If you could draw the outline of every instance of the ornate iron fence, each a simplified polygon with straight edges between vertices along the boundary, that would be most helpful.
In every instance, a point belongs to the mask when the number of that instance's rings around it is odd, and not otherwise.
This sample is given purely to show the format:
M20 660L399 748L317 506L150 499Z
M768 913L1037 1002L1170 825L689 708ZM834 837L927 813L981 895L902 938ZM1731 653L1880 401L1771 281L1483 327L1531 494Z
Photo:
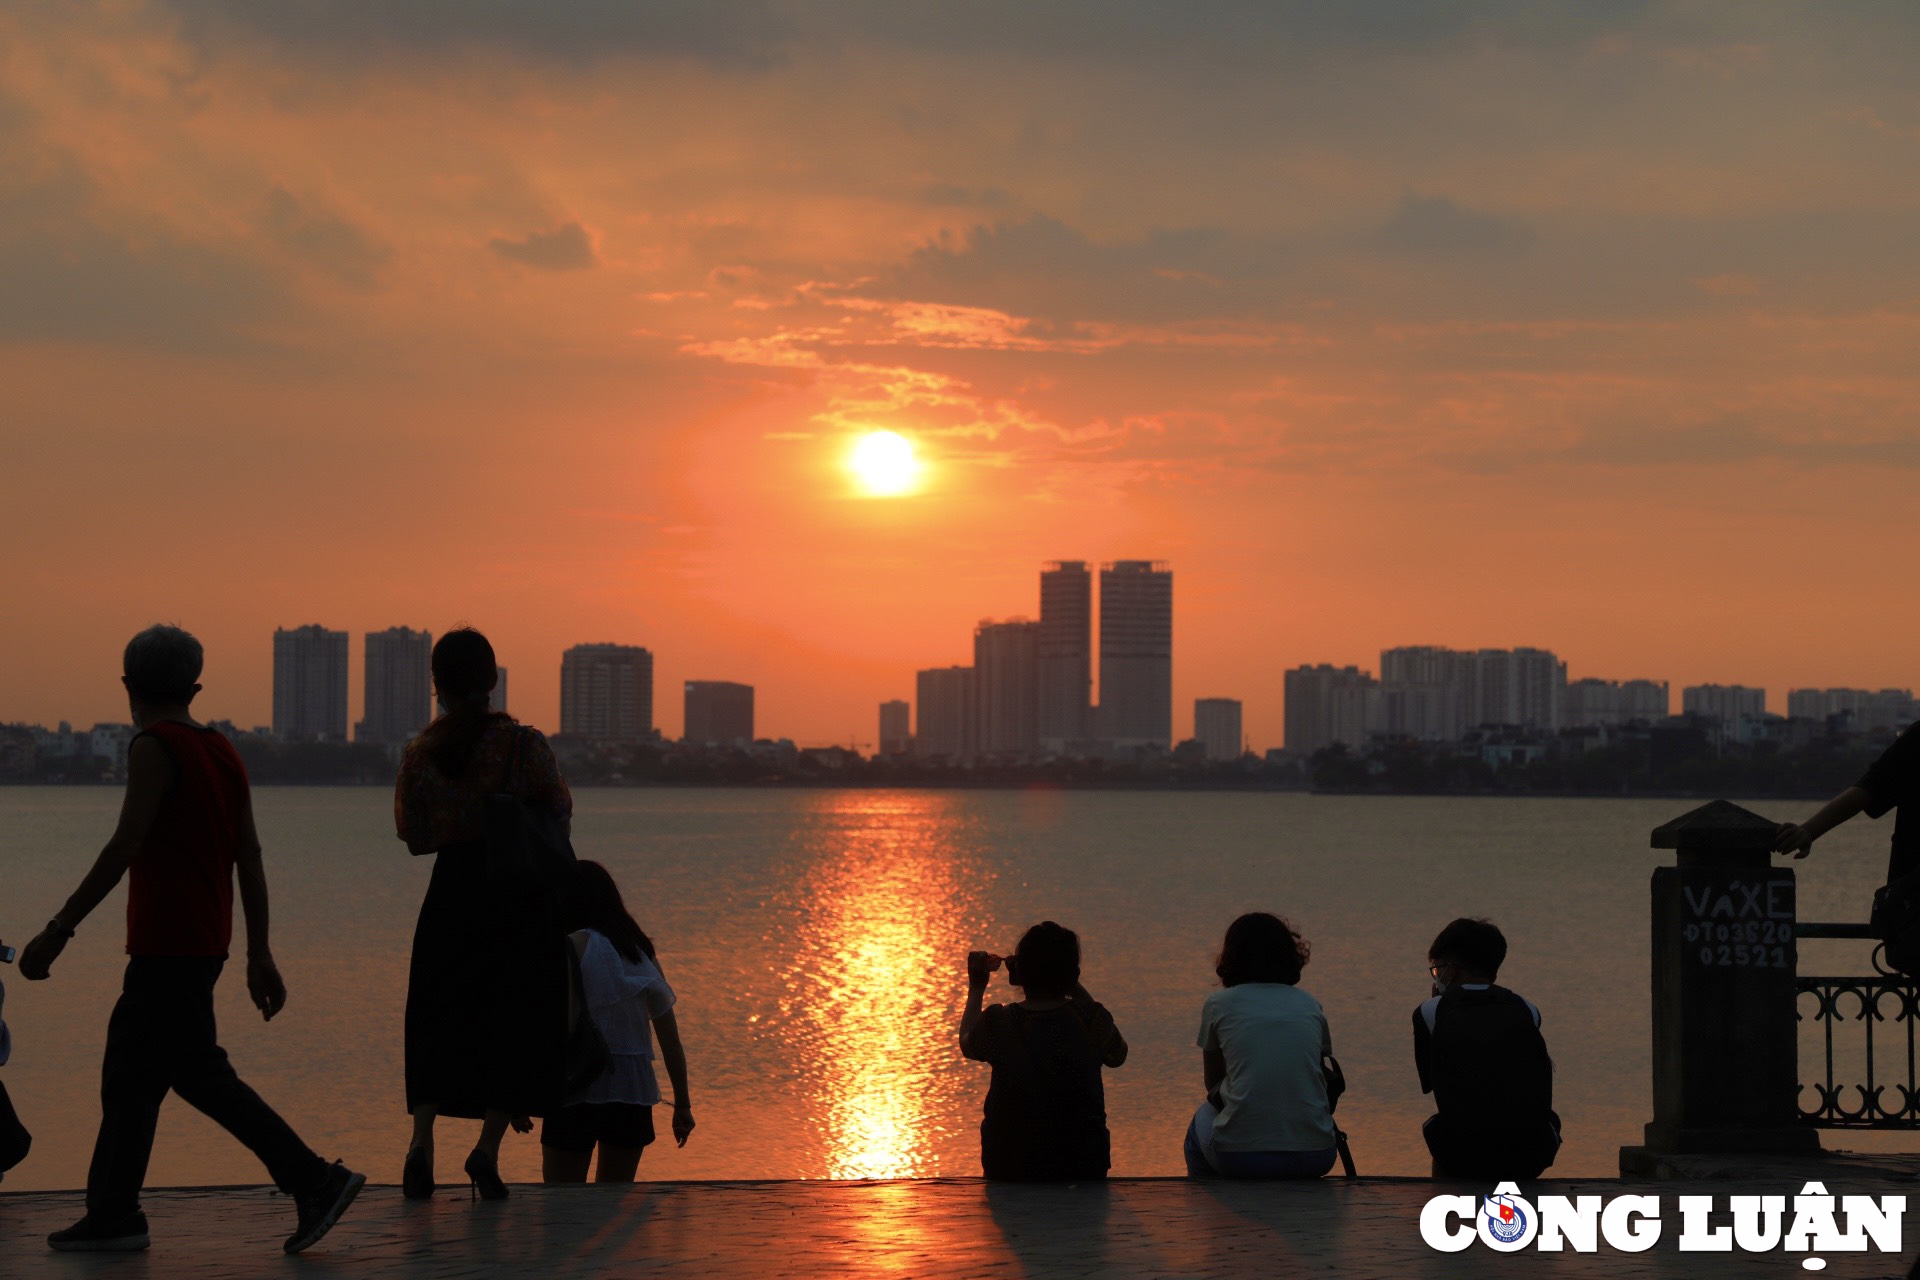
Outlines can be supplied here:
M1871 955L1875 974L1859 976L1797 976L1797 1020L1817 1023L1823 1048L1824 1079L1799 1084L1801 1122L1817 1128L1900 1130L1920 1129L1920 1057L1916 1050L1916 1024L1920 1022L1920 985L1886 968L1878 944ZM1802 922L1796 928L1797 937L1874 939L1865 924L1825 924ZM1845 1028L1857 1024L1861 1029L1858 1038L1843 1034ZM1813 1094L1813 1109L1806 1106L1809 1091Z

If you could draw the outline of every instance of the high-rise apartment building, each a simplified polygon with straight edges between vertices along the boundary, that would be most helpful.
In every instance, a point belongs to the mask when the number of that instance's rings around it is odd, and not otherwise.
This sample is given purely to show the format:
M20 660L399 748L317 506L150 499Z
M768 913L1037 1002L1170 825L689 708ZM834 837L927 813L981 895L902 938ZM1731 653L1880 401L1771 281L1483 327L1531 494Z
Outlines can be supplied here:
M1529 648L1458 651L1439 646L1408 646L1382 651L1380 729L1395 736L1434 741L1455 740L1479 725L1510 725L1552 731L1562 724L1566 666L1550 651Z
M489 697L489 709L494 712L507 713L509 709L508 690L508 668L503 665L497 665L497 682Z
M1846 728L1856 732L1901 731L1920 717L1920 708L1911 689L1891 688L1874 691L1846 688L1811 689L1794 689L1788 693L1788 714L1792 717L1825 720L1844 715Z
M1085 561L1059 561L1045 565L1040 576L1040 614L1038 648L1038 736L1042 749L1059 752L1091 738L1092 646L1092 575Z
M1591 677L1568 683L1564 699L1561 723L1567 727L1616 726L1635 721L1657 721L1669 716L1670 699L1668 682L1647 680L1611 681Z
M281 740L345 742L348 728L348 632L328 630L318 624L274 631L273 698L273 731Z
M1450 741L1459 739L1477 721L1477 656L1438 646L1404 646L1382 651L1380 675L1380 728L1390 736L1427 741Z
M1685 713L1711 717L1731 726L1744 719L1758 719L1766 714L1765 689L1734 685L1703 684L1683 689L1683 709Z
M751 685L721 681L687 681L684 687L683 740L694 745L719 745L750 744L754 739L754 689Z
M1202 698L1196 700L1194 713L1195 737L1201 744L1208 761L1230 761L1239 759L1243 749L1243 708L1240 700L1225 698Z
M894 756L906 754L912 749L911 706L906 700L896 700L883 701L879 706L878 751L882 756Z
M645 739L653 733L653 656L643 647L604 643L576 645L563 653L561 680L561 734L605 742L630 742Z
M1026 757L1038 751L1037 717L1039 705L1038 660L1040 624L1022 619L1000 622L984 621L976 628L974 640L974 670L978 751L988 755Z
M426 630L415 631L405 627L393 627L383 631L367 633L364 638L363 719L356 725L355 740L386 745L406 743L428 724L434 715L431 666L432 636Z
M1127 560L1103 565L1100 572L1099 697L1099 736L1117 746L1172 746L1173 574L1163 562Z
M1338 743L1356 749L1366 744L1369 733L1382 727L1381 687L1372 675L1354 666L1338 667L1322 664L1293 668L1284 675L1284 741L1287 752L1304 756Z
M959 761L972 758L977 753L975 670L967 665L918 671L916 681L916 710L915 753L921 756Z

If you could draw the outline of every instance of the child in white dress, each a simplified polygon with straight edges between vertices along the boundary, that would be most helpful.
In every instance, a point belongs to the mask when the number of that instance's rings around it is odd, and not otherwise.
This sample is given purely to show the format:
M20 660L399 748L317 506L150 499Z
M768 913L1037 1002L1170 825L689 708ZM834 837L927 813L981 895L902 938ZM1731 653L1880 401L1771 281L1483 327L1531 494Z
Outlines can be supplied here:
M601 1076L542 1125L543 1173L548 1183L585 1183L596 1147L599 1151L598 1182L632 1182L644 1148L655 1139L652 1109L662 1098L653 1063L655 1032L674 1095L672 1129L678 1145L684 1146L695 1125L690 1104L685 1056L673 1010L675 998L655 959L653 944L626 909L616 884L601 863L580 860L564 895L563 910L579 962L585 1010L608 1044L609 1064Z

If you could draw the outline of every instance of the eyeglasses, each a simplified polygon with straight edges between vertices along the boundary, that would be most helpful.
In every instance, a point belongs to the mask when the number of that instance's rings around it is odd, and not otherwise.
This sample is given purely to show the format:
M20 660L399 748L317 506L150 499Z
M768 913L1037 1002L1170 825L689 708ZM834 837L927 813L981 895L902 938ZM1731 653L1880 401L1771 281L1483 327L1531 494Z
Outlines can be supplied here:
M1433 964L1428 967L1428 972L1431 979L1438 980L1443 969L1451 969L1455 967L1452 963L1441 963L1439 964Z

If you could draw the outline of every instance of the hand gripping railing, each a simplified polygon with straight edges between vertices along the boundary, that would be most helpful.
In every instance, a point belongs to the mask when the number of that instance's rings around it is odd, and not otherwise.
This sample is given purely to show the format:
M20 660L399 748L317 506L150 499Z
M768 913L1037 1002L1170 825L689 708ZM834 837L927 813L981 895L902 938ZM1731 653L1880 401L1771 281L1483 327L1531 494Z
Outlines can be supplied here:
M1884 965L1884 945L1876 945L1872 957L1874 975L1841 977L1798 975L1796 1019L1819 1024L1824 1052L1824 1081L1802 1082L1798 1092L1803 1096L1811 1089L1818 1104L1811 1110L1800 1105L1800 1122L1816 1128L1901 1130L1920 1129L1920 1065L1916 1059L1915 1025L1920 1021L1920 986ZM1794 930L1798 938L1876 940L1867 924L1799 922ZM1836 1029L1857 1023L1862 1030L1854 1053L1843 1046L1840 1066L1836 1065ZM1884 1080L1880 1073L1890 1048L1896 1060L1904 1055L1904 1079ZM1838 1080L1837 1071L1852 1075L1857 1068L1860 1082ZM1847 1092L1857 1095L1857 1105L1846 1105Z

